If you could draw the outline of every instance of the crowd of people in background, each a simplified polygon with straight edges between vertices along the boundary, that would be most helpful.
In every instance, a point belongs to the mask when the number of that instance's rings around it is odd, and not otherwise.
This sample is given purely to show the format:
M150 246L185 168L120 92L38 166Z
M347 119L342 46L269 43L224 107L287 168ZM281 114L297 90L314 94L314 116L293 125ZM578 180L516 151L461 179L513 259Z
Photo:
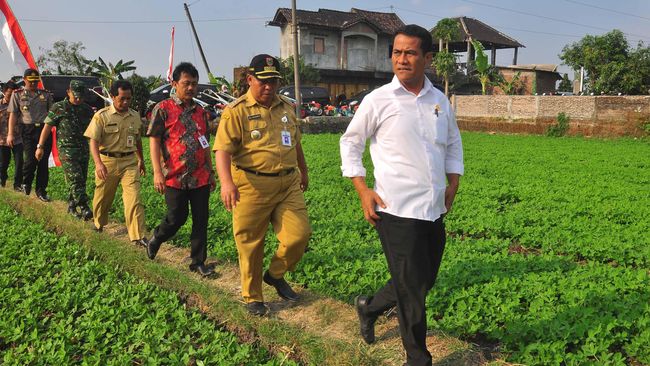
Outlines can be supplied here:
M181 63L173 70L172 83L175 93L155 106L147 131L155 190L164 196L168 212L147 240L143 205L140 195L141 181L146 172L142 142L142 121L138 113L128 108L134 91L129 81L116 80L110 89L112 104L94 113L81 99L87 87L77 80L70 81L66 99L54 104L48 92L38 89L39 71L30 68L24 72L25 87L19 90L13 82L5 83L0 104L0 182L4 188L12 153L15 165L13 189L29 196L36 175L35 193L39 200L48 202L48 159L52 145L52 129L56 126L56 140L66 182L69 186L68 212L76 217L93 221L96 232L105 228L118 185L122 185L125 221L131 242L146 247L146 255L153 261L162 244L174 236L192 213L190 270L209 277L215 270L207 265L209 196L220 180L220 197L226 210L232 212L232 227L239 258L241 293L249 313L263 317L269 310L262 293L262 283L270 284L287 302L301 299L283 277L295 268L305 252L312 233L304 195L309 185L308 167L301 144L299 122L290 99L278 94L281 76L279 60L262 53L251 60L246 79L249 89L223 110L212 149L208 143L208 113L193 100L198 90L198 70L189 63ZM425 66L431 64L433 49L431 34L421 26L407 25L396 33L392 49L393 81L368 94L339 141L343 176L350 178L358 194L365 219L376 229L389 266L390 280L373 296L360 295L354 300L362 338L367 343L375 342L374 326L378 316L396 306L400 333L407 356L407 365L431 365L432 360L426 346L425 298L435 282L445 246L444 215L450 211L464 170L462 144L450 101L424 76ZM279 242L267 269L263 270L265 236L270 223ZM375 177L375 188L367 187L362 158L368 139ZM89 157L93 157L95 181L92 210L89 206L86 182Z

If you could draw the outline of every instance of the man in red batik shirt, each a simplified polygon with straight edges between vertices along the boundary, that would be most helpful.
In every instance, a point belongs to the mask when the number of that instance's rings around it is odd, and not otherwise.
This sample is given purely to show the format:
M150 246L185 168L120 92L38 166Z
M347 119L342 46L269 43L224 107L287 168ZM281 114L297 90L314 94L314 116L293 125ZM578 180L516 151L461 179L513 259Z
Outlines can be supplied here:
M150 152L154 175L154 187L159 193L164 194L168 210L165 218L155 230L147 248L148 258L154 259L162 243L171 238L186 221L189 212L188 203L191 207L192 217L191 248L191 259L190 270L197 272L204 276L212 274L213 270L205 265L207 254L207 229L209 210L209 195L216 185L208 140L208 113L192 100L197 93L198 83L198 71L191 63L182 62L173 70L172 85L176 90L176 94L161 102L154 108L150 125L147 134L150 138ZM165 173L161 165L161 155L164 162Z

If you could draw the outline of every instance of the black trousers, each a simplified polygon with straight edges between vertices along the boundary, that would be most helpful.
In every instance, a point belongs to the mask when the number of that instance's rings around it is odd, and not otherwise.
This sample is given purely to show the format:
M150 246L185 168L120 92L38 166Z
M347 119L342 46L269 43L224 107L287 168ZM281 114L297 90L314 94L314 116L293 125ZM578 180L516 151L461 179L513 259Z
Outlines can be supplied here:
M165 199L167 206L167 212L166 216L158 227L154 231L154 236L161 242L165 242L175 235L180 228L186 221L189 213L188 204L191 208L192 215L191 250L192 266L204 263L207 257L207 229L209 210L209 201L210 187L207 185L199 188L188 190L182 190L169 187L165 187Z
M28 190L31 190L32 183L36 174L36 185L35 189L36 193L42 195L46 194L49 178L49 158L52 148L52 135L49 136L44 145L44 153L43 157L40 161L36 160L35 155L36 148L44 125L37 127L32 124L22 124L22 133L24 148L24 153L23 184L25 184Z
M8 175L8 168L10 163L10 159L13 152L15 168L14 169L14 183L13 181L14 188L20 188L22 183L23 175L23 143L16 145L12 148L8 146L0 146L0 179L2 182L6 182Z
M397 306L400 333L403 345L407 354L407 362L408 366L432 365L431 356L426 347L426 335L427 331L425 301L427 293L434 285L441 261L446 241L443 219L439 218L435 222L399 217L385 213L379 212L381 220L377 221L376 227L388 264L391 280L370 299L368 307L368 315L376 317L382 314L393 306Z

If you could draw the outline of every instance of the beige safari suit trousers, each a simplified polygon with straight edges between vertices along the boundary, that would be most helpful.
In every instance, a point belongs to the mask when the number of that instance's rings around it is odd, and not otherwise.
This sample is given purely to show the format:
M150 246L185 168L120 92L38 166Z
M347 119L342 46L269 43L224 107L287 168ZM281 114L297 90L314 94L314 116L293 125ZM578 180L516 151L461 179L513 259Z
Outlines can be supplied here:
M240 192L240 199L233 211L233 231L238 251L242 286L242 295L245 302L263 301L262 286L262 272L264 253L264 239L270 222L279 241L278 247L271 260L268 273L274 278L282 278L287 271L292 271L303 255L311 233L304 196L300 188L300 175L298 170L285 176L273 177L258 176L233 167L231 171L234 182Z
M93 211L95 226L99 228L103 227L108 224L108 215L114 199L118 184L122 186L122 195L124 207L124 216L130 240L138 240L144 238L146 234L145 223L144 208L140 196L140 176L137 165L137 160L134 154L125 157L117 158L100 155L102 161L106 167L108 172L106 180L102 180L95 176L95 188L93 202Z

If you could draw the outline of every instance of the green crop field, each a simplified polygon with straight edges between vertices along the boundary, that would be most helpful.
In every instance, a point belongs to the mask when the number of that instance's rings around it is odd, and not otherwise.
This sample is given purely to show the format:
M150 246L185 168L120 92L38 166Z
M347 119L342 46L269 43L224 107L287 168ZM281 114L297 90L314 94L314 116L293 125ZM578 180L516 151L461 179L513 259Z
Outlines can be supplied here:
M605 140L463 133L466 171L453 210L446 219L449 238L438 281L427 300L430 329L494 348L504 354L508 361L533 365L632 364L650 364L650 145L647 140ZM382 286L388 277L385 261L375 232L363 219L356 195L349 181L341 177L337 135L305 135L303 143L310 171L310 187L306 195L310 217L314 231L308 252L290 279L316 292L349 302L356 294L372 292ZM230 216L222 207L216 192L211 198L210 239L210 255L235 262L237 257L231 231ZM164 198L155 192L149 175L143 185L147 224L152 229L165 213ZM50 193L54 198L64 199L66 195L61 171L56 170L52 176ZM190 227L186 224L174 240L175 245L188 247ZM121 202L112 216L121 221ZM267 254L273 249L275 241L270 234ZM90 178L89 193L94 184Z
M214 323L197 312L187 310L174 292L157 288L130 275L116 270L90 257L85 249L67 237L45 232L43 227L19 217L6 205L0 204L0 220L5 223L0 231L0 316L0 360L3 365L64 365L73 364L96 365L156 365L160 364L191 365L292 365L291 361L285 362L270 356L268 351L238 342L234 334L217 329Z

